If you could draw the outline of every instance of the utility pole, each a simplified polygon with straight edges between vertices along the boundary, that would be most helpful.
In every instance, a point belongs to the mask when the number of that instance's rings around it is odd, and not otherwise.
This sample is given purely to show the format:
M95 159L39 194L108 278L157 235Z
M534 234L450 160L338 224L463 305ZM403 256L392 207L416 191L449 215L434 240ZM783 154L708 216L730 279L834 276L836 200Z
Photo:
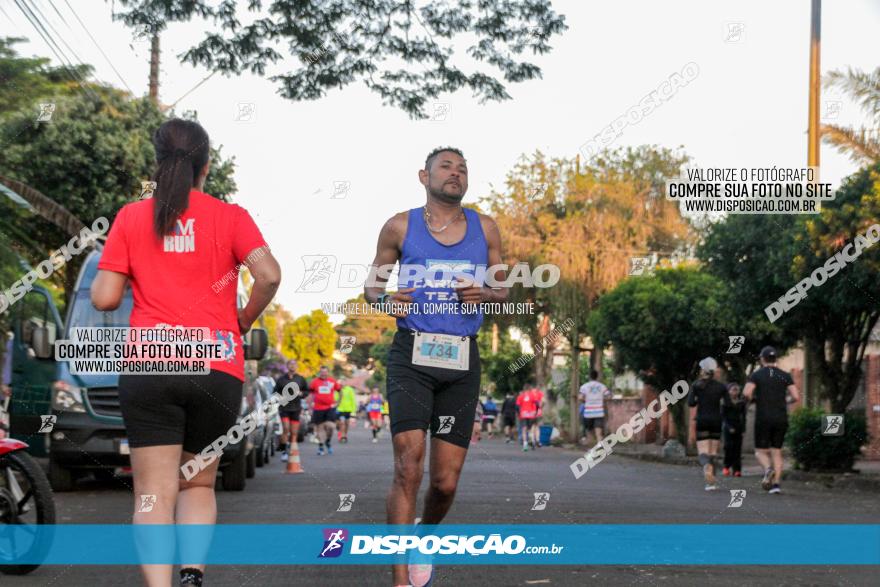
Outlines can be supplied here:
M159 81L159 57L160 53L159 44L159 36L158 32L153 32L151 40L150 73L149 80L149 97L158 107L159 103L158 95Z
M814 168L814 183L819 183L820 149L820 96L821 86L820 63L821 11L821 0L812 0L811 20L809 82L808 135L808 144L807 163L808 167ZM816 348L817 344L809 341L805 341L804 348L804 405L812 407L818 406L819 400L819 379L815 374L818 367L818 353L824 353L824 347Z

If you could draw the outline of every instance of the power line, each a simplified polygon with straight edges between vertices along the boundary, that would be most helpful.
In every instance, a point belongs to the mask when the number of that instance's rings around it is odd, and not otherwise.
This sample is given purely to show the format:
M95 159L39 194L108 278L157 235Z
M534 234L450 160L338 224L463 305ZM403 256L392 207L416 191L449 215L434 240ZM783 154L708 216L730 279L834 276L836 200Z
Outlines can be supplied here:
M100 101L100 99L95 92L84 84L80 76L72 69L74 66L54 41L49 34L26 4L24 4L25 0L14 0L16 5L28 21L47 45L73 80L77 82L86 93L95 100Z
M125 81L118 70L115 67L108 57L86 27L68 1L69 0L64 0L64 1L68 8L79 23L80 25L95 45L108 64L131 94L134 95L134 93ZM53 0L48 0L54 9L55 7Z

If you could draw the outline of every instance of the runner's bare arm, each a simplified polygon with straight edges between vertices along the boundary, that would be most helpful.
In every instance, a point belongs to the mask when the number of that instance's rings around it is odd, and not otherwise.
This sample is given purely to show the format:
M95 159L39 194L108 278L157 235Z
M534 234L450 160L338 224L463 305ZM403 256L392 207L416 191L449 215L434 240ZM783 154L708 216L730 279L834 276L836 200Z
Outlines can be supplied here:
M487 270L485 280L488 285L482 286L463 287L458 290L458 294L462 302L475 304L482 302L503 302L507 300L510 288L503 286L494 286L490 284L505 282L507 278L506 271L499 268L489 271ZM480 221L488 244L488 267L496 267L502 263L502 242L500 232L494 220L488 216L480 214ZM459 278L461 282L467 281Z
M241 334L245 334L254 322L271 302L280 284L281 278L281 271L278 263L267 246L255 249L242 261L248 268L254 280L253 286L246 306L238 312Z
M787 390L791 397L794 403L800 400L800 396L799 391L796 385L792 384L787 387Z
M400 259L403 236L406 232L407 212L402 212L389 219L381 229L378 240L376 254L365 285L364 293L367 303L377 303L379 295L385 292L391 268ZM388 298L390 302L404 304L412 302L412 297L408 294L414 291L414 288L403 288Z
M125 274L107 270L98 270L96 277L91 286L91 298L93 305L97 310L104 311L112 311L118 308L123 298L126 284L128 278Z
M745 387L743 391L743 394L747 401L751 401L753 397L753 393L755 388L755 384L751 382L747 382Z

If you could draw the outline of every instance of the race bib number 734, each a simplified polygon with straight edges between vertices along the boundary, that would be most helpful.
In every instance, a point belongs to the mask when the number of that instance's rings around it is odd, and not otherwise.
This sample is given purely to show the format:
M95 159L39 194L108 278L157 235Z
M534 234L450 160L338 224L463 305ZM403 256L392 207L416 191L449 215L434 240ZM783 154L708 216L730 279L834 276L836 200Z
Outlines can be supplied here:
M417 333L414 340L412 362L413 364L460 370L469 370L469 356L470 342L469 338L454 335L423 333Z

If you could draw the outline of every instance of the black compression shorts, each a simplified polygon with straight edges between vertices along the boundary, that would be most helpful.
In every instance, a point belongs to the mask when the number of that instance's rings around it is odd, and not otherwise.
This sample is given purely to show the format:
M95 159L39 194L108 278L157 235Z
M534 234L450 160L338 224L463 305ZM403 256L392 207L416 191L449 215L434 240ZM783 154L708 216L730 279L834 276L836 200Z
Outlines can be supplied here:
M312 423L316 425L322 424L326 422L336 422L337 418L337 414L334 408L323 410L314 410L312 417Z
M470 369L465 371L412 364L414 335L410 332L397 331L388 352L386 380L392 435L409 430L430 430L433 437L465 448L469 447L480 386L481 367L476 339L470 339L469 361Z
M754 432L754 443L756 449L782 448L788 425L787 422L766 422L756 421Z
M236 422L242 404L243 382L232 375L213 369L208 375L119 375L119 400L129 444L133 448L164 445L182 445L184 452L198 453L228 431Z

